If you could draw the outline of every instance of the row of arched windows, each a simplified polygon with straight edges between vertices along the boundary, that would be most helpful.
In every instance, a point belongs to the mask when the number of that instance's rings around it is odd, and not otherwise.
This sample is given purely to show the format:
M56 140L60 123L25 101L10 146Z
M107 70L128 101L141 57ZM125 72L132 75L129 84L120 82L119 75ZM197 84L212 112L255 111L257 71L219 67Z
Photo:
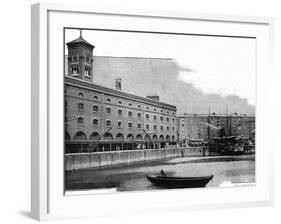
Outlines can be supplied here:
M77 123L80 124L84 124L84 119L82 117L78 117L77 119ZM99 124L99 120L95 118L94 118L92 122L93 125L98 126ZM105 123L107 127L111 127L112 126L112 122L110 120L106 120ZM124 127L122 125L122 121L118 121L117 123L117 127L120 128ZM133 123L132 122L128 122L128 128L132 128L133 127ZM139 129L143 128L142 127L141 123L137 123L137 128ZM150 129L150 125L148 124L145 125L146 130L148 130ZM162 124L160 127L161 132L162 131L164 130L164 126ZM157 130L157 125L154 125L153 128L155 130ZM168 131L170 130L169 126L167 126L166 129ZM172 127L173 132L175 129L175 127Z
M112 134L108 132L103 135L101 140L101 135L97 132L93 132L88 139L85 133L81 131L80 131L76 133L73 138L74 141L87 140L94 140L99 141L97 140L114 141L144 141L148 142L159 141L174 141L176 140L174 135L172 135L171 139L169 135L163 136L165 135L160 135L159 137L156 135L151 135L153 136L148 135L148 134L143 137L144 136L140 134L136 134L135 138L133 134L128 134L126 137L126 139L122 133L118 133L114 138ZM65 140L69 141L71 139L70 135L66 132L65 133Z
M98 101L99 99L100 98L96 95L94 95L93 98L94 101ZM79 92L78 95L80 97L84 97L84 94L81 92ZM118 102L116 102L120 105L124 105L123 104L122 100L118 100ZM107 98L106 101L106 103L111 103L111 99L109 98ZM130 107L133 107L133 104L132 103L128 103L129 108ZM137 108L143 109L142 108L142 107L139 103L137 106ZM150 110L150 107L148 106L145 107L146 110ZM154 106L153 111L157 112L158 111ZM163 109L160 109L159 112L162 113L163 113ZM175 112L171 112L171 114L175 115ZM168 111L165 112L168 114L170 114L170 112Z

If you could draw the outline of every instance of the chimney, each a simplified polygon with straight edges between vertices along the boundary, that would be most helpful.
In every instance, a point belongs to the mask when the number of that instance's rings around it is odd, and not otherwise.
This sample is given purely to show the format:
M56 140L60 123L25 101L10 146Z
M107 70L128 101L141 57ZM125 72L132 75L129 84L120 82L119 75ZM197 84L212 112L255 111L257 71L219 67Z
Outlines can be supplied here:
M147 98L157 101L161 100L160 99L158 95L149 95L151 96L147 96Z
M121 78L117 78L116 80L115 78L115 85L117 90L122 90L121 85Z

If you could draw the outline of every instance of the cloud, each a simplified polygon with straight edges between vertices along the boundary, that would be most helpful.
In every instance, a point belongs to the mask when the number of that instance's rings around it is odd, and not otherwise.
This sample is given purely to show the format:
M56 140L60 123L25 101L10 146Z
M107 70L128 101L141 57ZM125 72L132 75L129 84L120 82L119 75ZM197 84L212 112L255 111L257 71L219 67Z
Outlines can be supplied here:
M205 94L218 94L222 96L234 95L238 96L242 98L246 98L251 105L255 105L255 96L254 85L253 80L249 79L249 77L245 76L244 77L240 74L224 75L226 74L215 73L211 74L207 72L203 72L197 71L193 69L181 69L178 75L178 80L191 84L197 89L201 90Z

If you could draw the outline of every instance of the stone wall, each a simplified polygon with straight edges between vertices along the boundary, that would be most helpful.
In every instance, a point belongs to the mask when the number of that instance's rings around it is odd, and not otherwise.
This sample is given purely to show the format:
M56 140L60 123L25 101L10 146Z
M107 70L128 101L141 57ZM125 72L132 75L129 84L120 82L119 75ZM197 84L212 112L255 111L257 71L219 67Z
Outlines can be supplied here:
M200 147L193 147L191 148L177 148L155 149L132 150L122 151L101 152L89 153L81 153L65 154L65 167L66 171L71 170L87 168L97 168L117 165L122 164L129 164L147 161L162 160L179 157L198 156L208 156L208 149Z

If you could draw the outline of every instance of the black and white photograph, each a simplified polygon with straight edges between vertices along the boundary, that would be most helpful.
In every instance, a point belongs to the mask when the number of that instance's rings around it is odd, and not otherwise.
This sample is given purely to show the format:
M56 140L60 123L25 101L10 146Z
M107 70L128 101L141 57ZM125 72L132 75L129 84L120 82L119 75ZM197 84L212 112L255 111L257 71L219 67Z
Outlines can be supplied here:
M116 192L158 190L185 188L217 188L247 186L255 186L255 124L257 51L255 37L248 37L209 35L190 33L172 33L95 29L79 27L65 27L64 32L64 81L64 186L66 192L90 190L94 192Z

